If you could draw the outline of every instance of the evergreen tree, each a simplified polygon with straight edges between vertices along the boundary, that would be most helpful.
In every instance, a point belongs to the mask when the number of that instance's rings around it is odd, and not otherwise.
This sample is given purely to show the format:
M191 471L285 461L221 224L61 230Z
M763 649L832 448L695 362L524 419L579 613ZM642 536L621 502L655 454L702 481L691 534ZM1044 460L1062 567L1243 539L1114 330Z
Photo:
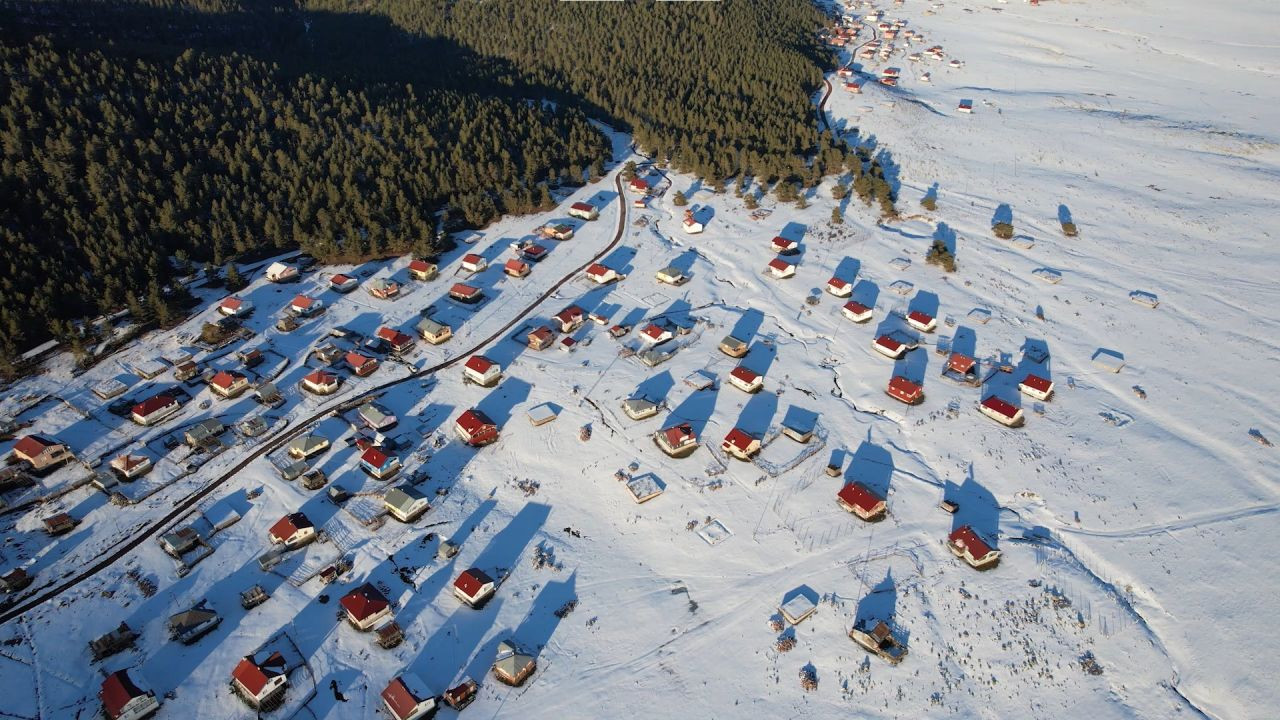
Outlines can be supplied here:
M837 225L843 223L843 217L838 206L832 208L831 218L830 222Z
M677 191L674 195L672 201L673 205L677 207L685 207L688 203L687 199L682 191Z

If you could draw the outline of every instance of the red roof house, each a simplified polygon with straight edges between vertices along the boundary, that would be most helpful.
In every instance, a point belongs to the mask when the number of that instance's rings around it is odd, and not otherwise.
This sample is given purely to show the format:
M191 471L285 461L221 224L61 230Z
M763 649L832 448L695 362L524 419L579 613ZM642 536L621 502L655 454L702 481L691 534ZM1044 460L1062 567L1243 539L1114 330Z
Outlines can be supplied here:
M18 440L12 448L12 457L19 461L27 463L35 472L44 471L75 457L66 445L39 435L27 435Z
M744 461L748 460L760 450L761 444L759 439L735 426L725 437L722 443L722 450L727 453Z
M673 333L667 329L654 323L650 323L640 330L639 336L642 341L648 344L655 346L668 341L674 337Z
M277 706L282 698L287 687L287 664L282 654L275 652L259 662L252 655L243 657L232 672L232 686L251 707L264 710L269 710Z
M453 299L466 303L473 303L479 301L483 296L483 289L462 283L455 283L451 288L448 295Z
M936 327L937 323L936 319L930 314L917 310L908 313L906 319L908 324L912 327L922 332L932 332Z
M437 710L436 698L426 690L422 680L412 673L405 673L393 679L381 693L384 706L394 720L420 720L429 716Z
M618 273L612 269L600 263L592 263L585 272L587 277L599 284L605 284L613 281L619 279Z
M455 430L458 435L466 444L477 447L493 443L498 439L499 433L497 425L478 409L473 408L464 412L456 421Z
M521 251L521 255L526 259L532 262L537 262L543 259L548 252L547 248L538 244L531 244L524 247Z
M854 481L847 484L837 493L837 501L840 506L864 520L870 521L883 516L886 510L886 501L861 482Z
M282 544L288 547L298 547L306 544L315 539L316 530L313 524L303 512L297 512L285 516L272 525L269 531L269 538L273 544Z
M543 350L550 346L554 340L555 334L553 330L546 326L540 326L527 334L527 343L530 348L536 350Z
M465 362L463 370L464 381L474 383L483 387L490 387L500 379L502 371L498 364L482 355L473 355Z
M121 670L110 674L103 681L98 695L103 707L104 713L109 720L139 720L154 713L161 707L153 692L138 686L129 676L127 670Z
M435 278L438 273L438 268L436 264L422 259L413 259L408 266L408 271L411 278L422 281L427 281Z
M858 302L850 300L842 308L842 313L848 318L854 322L861 323L870 320L872 316L872 309Z
M771 242L771 249L780 254L791 254L797 251L799 247L798 241L788 239L780 236L775 236Z
M346 611L347 617L352 626L361 631L367 631L382 620L392 615L390 604L383 594L373 584L365 583L342 597L340 601L341 607Z
M830 294L837 297L848 297L852 291L852 284L838 277L832 277L826 285L825 290Z
M356 288L359 283L358 279L344 274L339 273L332 276L329 281L330 288L339 293L345 293L350 292Z
M233 398L244 392L249 386L248 378L243 374L231 371L221 371L214 374L209 381L209 385L212 391L225 398Z
M976 364L975 359L961 353L952 353L949 358L948 363L948 370L963 376L974 372Z
M660 430L655 436L655 441L664 452L673 457L684 457L692 453L698 447L698 437L692 426L688 423L681 423L674 426Z
M321 370L317 370L304 376L301 382L301 386L306 390L314 394L323 395L330 394L336 391L340 384L340 379L334 374Z
M796 270L794 265L785 261L780 258L775 258L769 262L766 268L766 273L776 278L781 279L789 278L795 275Z
M530 266L525 262L513 258L505 261L503 268L504 273L509 276L518 278L522 278L530 274L531 270Z
M741 365L739 365L732 370L729 375L729 383L745 392L754 393L763 388L763 376Z
M1018 408L994 395L982 400L979 409L983 414L1009 427L1019 427L1025 422L1023 410Z
M580 307L576 305L571 305L554 316L554 320L558 323L559 328L562 333L567 333L572 332L583 325L585 321L585 311Z
M132 419L137 423L145 426L155 424L172 415L180 409L180 405L176 399L166 394L157 394L134 406L131 411Z
M481 255L472 253L463 256L461 264L463 270L474 273L483 271L488 267L487 262Z
M1039 400L1048 401L1054 390L1054 383L1049 380L1033 374L1028 374L1019 385L1019 389L1022 393Z
M568 213L570 216L585 220L595 220L598 216L598 211L596 207L589 203L581 202L575 202L570 207Z
M494 594L496 587L495 582L484 572L476 568L471 568L461 573L453 583L453 593L461 601L474 608L482 606L486 600Z
M357 376L362 377L368 376L378 368L379 364L376 358L366 356L353 352L348 352L344 358L347 365Z
M649 184L646 180L636 177L630 181L629 185L632 190L641 193L647 193L650 188Z
M980 569L991 566L998 562L1001 553L994 549L974 531L970 525L963 525L952 531L948 537L948 547L956 556L961 558L972 567Z
M908 405L914 405L923 401L924 395L922 387L902 376L896 375L891 378L886 389L888 395Z
M415 343L414 337L393 328L383 326L378 329L376 336L385 341L390 345L393 352L398 353L403 353L412 348Z
M877 351L886 356L893 359L897 359L903 356L907 350L905 344L887 335L880 335L873 341L873 346Z

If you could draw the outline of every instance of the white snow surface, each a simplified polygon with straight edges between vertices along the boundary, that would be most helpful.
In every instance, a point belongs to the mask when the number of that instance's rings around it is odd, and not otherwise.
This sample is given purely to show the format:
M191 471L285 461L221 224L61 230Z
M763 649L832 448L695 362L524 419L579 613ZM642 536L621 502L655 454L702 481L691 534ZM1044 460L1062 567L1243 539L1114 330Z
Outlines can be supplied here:
M144 479L159 491L138 505L118 507L90 486L68 489L91 471L67 465L9 504L60 488L66 494L4 514L0 570L24 566L37 577L26 598L75 575L196 490L225 474L263 440L321 410L409 372L396 360L325 399L299 392L309 353L331 327L411 329L429 304L456 332L444 346L419 345L406 361L421 368L467 351L612 242L618 213L626 213L624 236L603 262L628 277L602 288L577 275L482 352L504 369L496 389L463 384L460 365L392 387L378 401L399 417L404 470L388 483L361 474L346 422L331 416L313 427L334 444L312 464L358 496L341 506L278 476L267 455L254 460L199 504L244 518L208 539L215 551L180 579L153 536L102 571L0 628L0 679L10 692L0 708L9 717L71 718L96 712L100 672L135 667L164 701L158 718L252 718L227 685L234 664L282 631L306 663L291 672L286 705L268 717L375 718L385 683L410 670L438 694L470 674L482 687L466 716L552 718L672 717L915 717L1268 718L1280 701L1270 670L1280 658L1276 636L1280 455L1249 435L1280 438L1270 398L1280 397L1280 331L1270 309L1280 297L1276 266L1278 8L1270 2L912 2L886 10L928 38L880 64L904 68L898 89L867 82L860 98L834 87L826 110L831 125L886 154L905 220L884 224L854 197L844 201L845 224L830 225L832 178L813 191L804 210L761 197L769 216L754 220L741 199L672 173L669 185L712 214L702 235L684 235L669 190L642 211L615 195L614 170L546 215L503 219L443 259L437 281L407 281L407 258L307 273L297 285L271 285L253 271L254 341L196 357L204 365L235 367L234 349L270 343L259 375L273 376L288 400L262 438L223 437L232 447L186 474L187 449L166 450L160 439L208 415L232 424L263 409L248 397L218 401L200 384L179 416L147 430L109 413L90 389L114 377L129 383L128 399L174 385L171 373L143 382L127 367L189 347L223 293L198 290L208 306L175 331L151 334L78 377L62 354L0 398L0 411L65 442L85 461L141 449L160 462ZM659 317L689 329L671 360L648 368L592 322L575 332L576 352L532 351L510 338L573 303L635 327ZM510 245L582 199L602 210L521 280L501 274ZM406 641L388 651L337 618L339 597L367 580L385 588ZM270 524L301 509L328 537L266 573L258 567ZM434 507L414 523L361 524L380 510L380 492L417 474ZM910 655L890 667L846 637L856 618L891 618ZM876 334L903 330L909 308L939 317L939 328L896 364L871 349ZM978 389L941 379L940 336L985 364L1014 366ZM970 524L1003 552L998 567L978 573L951 555L944 538L958 524ZM202 600L224 616L219 628L189 647L167 641L165 618ZM835 504L837 489L856 478L888 497L888 518L865 524ZM509 689L487 674L498 643L508 638L539 663L526 685ZM398 278L406 291L393 302L326 289L331 272ZM492 267L469 280L488 295L476 309L444 298L464 252L482 252ZM742 363L766 376L764 391L750 396L723 382L736 363L715 346L729 332L753 347ZM451 426L466 408L479 407L502 428L501 440L477 451L458 442ZM470 566L501 580L495 597L478 611L458 603L448 585ZM663 456L650 436L679 420L693 423L703 445L686 460ZM821 289L830 277L857 278L853 298L876 309L872 323L852 324ZM776 234L801 238L795 278L766 278L767 241ZM780 600L802 586L819 597L819 611L795 628L771 628ZM124 621L142 634L135 648L92 664L86 643ZM285 335L272 325L296 293L324 298L327 312ZM790 406L819 413L818 432L806 447L776 433ZM719 442L735 426L766 439L754 464L725 457ZM975 410L992 393L1024 409L1026 427L1006 430ZM663 494L640 506L614 478L618 471L661 478ZM894 373L924 382L925 402L908 408L883 393ZM933 236L954 244L959 270L949 276L924 260ZM621 413L620 401L641 393L670 408L640 423ZM1030 370L1056 383L1049 403L1018 396L1015 384ZM70 534L47 538L39 521L62 510L82 521ZM308 577L344 553L354 566L331 586ZM902 58L936 43L964 65ZM563 419L535 428L524 413L551 401ZM674 264L692 278L679 288L656 283L653 273ZM1114 375L1091 362L1100 347L1122 355L1125 365ZM244 612L237 595L257 583L272 599ZM997 240L989 227L1002 217L1031 242ZM721 381L698 391L679 380L703 369ZM1061 235L1058 205L1067 206L1080 237ZM456 558L435 557L441 537L461 544ZM1155 310L1129 300L1135 289L1159 296ZM920 210L919 200L936 185L937 211ZM1045 363L1024 357L1023 347L1048 348ZM817 689L801 689L801 669L815 672ZM954 517L937 508L944 495L961 506ZM973 115L955 112L959 98L973 98ZM1033 273L1048 268L1062 277L1049 285ZM843 477L823 473L834 452ZM797 643L781 652L779 631Z

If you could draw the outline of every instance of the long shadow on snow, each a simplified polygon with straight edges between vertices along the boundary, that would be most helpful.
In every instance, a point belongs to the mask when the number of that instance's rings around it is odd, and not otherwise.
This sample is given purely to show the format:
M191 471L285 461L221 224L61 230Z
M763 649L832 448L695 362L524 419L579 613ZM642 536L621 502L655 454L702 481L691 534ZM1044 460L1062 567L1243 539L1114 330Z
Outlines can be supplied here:
M845 482L859 481L881 496L887 498L895 465L891 453L886 449L872 443L868 434L868 439L862 441L854 453L845 474Z
M952 531L963 525L970 525L986 541L994 548L997 544L997 535L999 527L999 506L991 492L975 480L972 463L968 469L964 482L958 486L948 481L944 497L957 503L960 507L953 516Z

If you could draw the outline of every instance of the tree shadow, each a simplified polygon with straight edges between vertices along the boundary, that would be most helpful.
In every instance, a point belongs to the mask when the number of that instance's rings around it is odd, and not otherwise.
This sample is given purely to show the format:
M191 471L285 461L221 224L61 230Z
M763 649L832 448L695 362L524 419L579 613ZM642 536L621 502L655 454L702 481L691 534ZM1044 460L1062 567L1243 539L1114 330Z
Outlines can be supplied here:
M926 191L924 195L921 199L922 202L929 201L931 200L936 203L939 192L939 183L935 181Z
M932 237L933 242L942 242L946 248L954 257L957 251L957 234L954 229L944 222L939 222L936 227Z
M1007 203L1001 203L996 208L991 221L992 226L1003 223L1012 225L1013 221L1013 216L1011 206Z
M884 178L889 185L892 192L895 198L897 197L901 187L900 176L901 169L899 164L894 160L891 152L886 148L880 148L874 157L883 171Z
M1058 221L1064 225L1073 223L1073 217L1071 212L1067 205L1063 204L1058 205L1057 213Z

